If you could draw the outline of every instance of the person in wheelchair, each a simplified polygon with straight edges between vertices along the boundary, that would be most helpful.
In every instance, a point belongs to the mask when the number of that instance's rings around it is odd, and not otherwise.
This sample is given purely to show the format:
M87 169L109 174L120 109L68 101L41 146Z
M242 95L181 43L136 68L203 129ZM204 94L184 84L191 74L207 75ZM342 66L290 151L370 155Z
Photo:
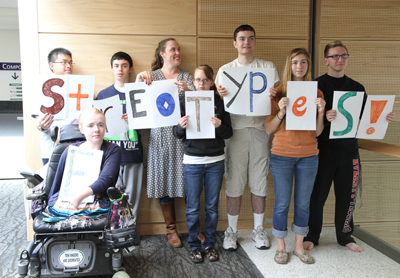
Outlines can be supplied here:
M59 198L60 189L63 178L69 147L65 149L61 156L50 192L48 198L48 205L45 211L54 216L59 216L68 217L73 215L84 216L93 216L103 214L107 214L111 203L107 194L107 189L114 186L118 177L119 167L121 160L121 151L119 146L108 142L103 139L106 129L106 122L104 114L99 110L95 108L89 108L80 115L79 122L79 129L85 137L86 141L71 144L70 146L76 146L84 150L103 150L100 174L96 181L89 186L84 188L78 192L74 192L72 199L69 201L65 201ZM94 195L94 203L88 203L82 202L85 198Z
M127 196L123 195L114 187L117 180L121 158L121 151L119 146L103 140L106 128L106 122L104 114L96 108L91 108L84 111L79 118L79 129L87 140L70 144L57 146L51 157L44 196L37 194L27 198L34 201L36 197L46 200L48 195L48 200L46 210L34 216L33 229L35 233L34 238L27 250L22 251L18 265L18 272L21 277L68 277L72 275L76 277L95 275L114 275L114 277L129 277L124 271L122 249L128 250L130 246L140 244L138 237L135 224L126 221L127 225L120 226L113 230L110 227L112 216L122 221L131 219L131 207L127 200ZM83 186L77 191L71 189L73 197L64 202L60 196L60 191L66 165L68 161L68 150L72 145L84 150L103 150L99 174L95 181L87 187ZM86 197L94 195L94 202L82 202ZM119 211L128 212L122 215ZM47 189L51 184L51 189Z

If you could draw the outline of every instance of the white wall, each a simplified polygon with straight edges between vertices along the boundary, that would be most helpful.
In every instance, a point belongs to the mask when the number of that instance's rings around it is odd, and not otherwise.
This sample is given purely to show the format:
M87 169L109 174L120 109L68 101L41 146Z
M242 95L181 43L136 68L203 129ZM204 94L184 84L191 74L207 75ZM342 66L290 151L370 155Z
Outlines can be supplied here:
M14 23L17 22L18 24L18 9L12 8L0 8L0 42L0 62L20 63L20 43L18 25ZM0 70L0 101L6 101L10 99L9 84L14 81L11 77L15 72L10 71L6 71ZM20 71L16 74L21 77L17 79L18 84L22 82L21 72Z

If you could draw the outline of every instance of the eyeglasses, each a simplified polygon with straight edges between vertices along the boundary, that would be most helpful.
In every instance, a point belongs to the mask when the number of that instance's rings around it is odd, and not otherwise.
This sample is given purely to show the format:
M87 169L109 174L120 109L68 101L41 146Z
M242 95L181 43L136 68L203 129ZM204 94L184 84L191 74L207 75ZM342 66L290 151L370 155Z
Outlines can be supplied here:
M342 59L346 59L350 56L349 55L348 53L344 53L346 54L338 55L327 56L327 58L331 58L335 60L337 60L341 57Z
M211 80L207 79L202 79L198 78L193 81L196 81L198 83L204 82L202 83L207 83Z
M52 62L55 63L59 63L63 65L64 67L66 64L70 64L68 65L72 66L76 63L73 63L73 61L61 61L59 62Z

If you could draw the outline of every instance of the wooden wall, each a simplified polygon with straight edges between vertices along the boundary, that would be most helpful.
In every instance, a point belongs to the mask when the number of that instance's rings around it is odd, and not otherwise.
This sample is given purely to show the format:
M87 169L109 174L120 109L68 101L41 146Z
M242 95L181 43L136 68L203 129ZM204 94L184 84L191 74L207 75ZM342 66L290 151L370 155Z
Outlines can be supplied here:
M90 1L75 0L63 1L45 0L29 1L19 0L21 47L24 81L24 116L26 144L26 161L32 169L40 168L39 144L40 134L34 127L33 120L29 117L31 100L36 84L36 78L39 73L49 73L46 56L50 50L56 47L64 47L72 51L75 64L74 74L96 75L95 94L114 82L110 69L110 59L113 53L120 51L128 52L133 59L135 73L149 69L157 43L165 37L175 37L181 46L183 55L182 69L193 71L197 64L208 63L216 73L219 67L237 57L237 52L232 44L234 28L242 24L250 24L255 28L257 37L256 57L274 62L280 75L287 53L294 47L309 47L311 38L311 0L299 0L294 7L293 2L288 0L277 1L267 0L232 1L196 0L177 1L167 0L152 0L144 1L132 0L110 1L106 0ZM393 94L400 81L394 77L399 74L399 69L392 60L399 57L399 24L396 16L400 8L398 1L370 1L360 6L357 1L335 1L319 0L317 4L317 51L315 66L318 74L325 73L326 69L321 59L321 49L330 40L341 39L348 45L351 56L347 73L365 85L369 94ZM139 227L142 234L164 233L163 217L157 200L146 198L146 178L143 183L142 203L139 218ZM250 198L250 193L246 190L240 215L239 228L253 228L253 219ZM225 229L227 225L225 189L224 184L221 193L219 230ZM268 198L266 202L266 218L272 218L274 194L271 174L268 179ZM180 231L186 231L184 201L177 200L178 224ZM333 224L333 193L325 211L325 224ZM392 163L386 155L363 154L372 163L377 160ZM399 129L390 127L386 140L392 142L398 140ZM149 130L141 130L142 140L147 152ZM357 220L363 217L360 209ZM135 80L135 74L131 75L131 82ZM400 110L397 101L395 109ZM291 208L290 217L294 214Z

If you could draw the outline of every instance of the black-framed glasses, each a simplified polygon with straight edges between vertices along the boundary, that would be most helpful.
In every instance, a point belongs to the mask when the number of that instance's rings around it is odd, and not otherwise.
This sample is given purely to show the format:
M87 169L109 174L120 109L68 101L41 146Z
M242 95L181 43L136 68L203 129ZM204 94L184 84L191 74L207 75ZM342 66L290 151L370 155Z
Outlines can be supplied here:
M198 83L204 82L202 83L207 83L211 80L207 79L202 79L198 78L193 81L196 81Z
M342 59L346 59L349 58L349 54L347 53L340 55L335 55L327 56L327 58L331 58L335 60L337 60L341 57Z
M63 65L64 67L66 64L70 64L68 65L72 66L76 64L72 61L62 61L58 62L52 62L55 63L59 63Z

